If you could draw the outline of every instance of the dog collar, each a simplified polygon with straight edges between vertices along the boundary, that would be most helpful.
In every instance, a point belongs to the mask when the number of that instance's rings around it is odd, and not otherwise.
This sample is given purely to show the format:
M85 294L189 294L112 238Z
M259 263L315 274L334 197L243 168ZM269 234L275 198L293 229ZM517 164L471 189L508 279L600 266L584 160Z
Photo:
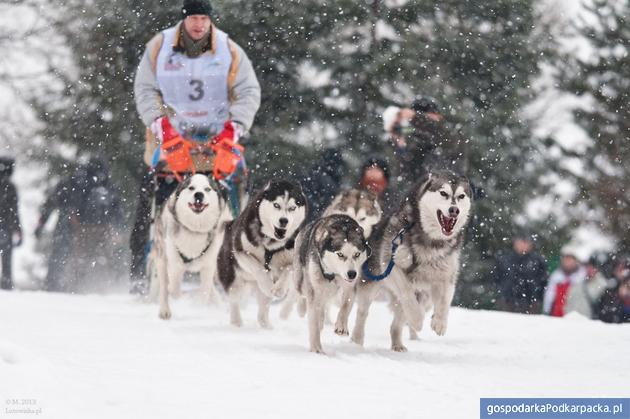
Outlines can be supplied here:
M208 242L207 246L203 249L199 255L193 258L190 258L186 256L176 247L177 252L181 259L184 264L188 264L202 257L209 249L211 245L211 240L208 240Z
M330 282L334 280L335 276L335 274L326 273L323 268L321 255L318 254L320 253L317 253L319 261L318 265L319 265L320 270L323 277Z

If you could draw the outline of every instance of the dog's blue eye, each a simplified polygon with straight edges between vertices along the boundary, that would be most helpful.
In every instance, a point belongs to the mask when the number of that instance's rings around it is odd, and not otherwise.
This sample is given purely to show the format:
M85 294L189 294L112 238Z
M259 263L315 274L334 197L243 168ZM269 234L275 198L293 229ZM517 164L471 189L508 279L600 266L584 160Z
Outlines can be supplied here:
M446 192L442 191L440 191L440 195L446 198L448 198L448 194Z
M460 199L460 200L465 198L465 194L462 194L457 197Z
M287 211L292 212L296 210L296 207L291 207L287 209L289 210Z
M274 208L276 209L280 209L280 205L278 203L274 203Z
M344 258L344 254L340 252L338 252L337 255L340 259L343 259Z
M358 253L355 253L354 258L355 259L359 258L361 253L360 252L356 252Z
M210 192L211 190L211 188L205 188L205 192Z

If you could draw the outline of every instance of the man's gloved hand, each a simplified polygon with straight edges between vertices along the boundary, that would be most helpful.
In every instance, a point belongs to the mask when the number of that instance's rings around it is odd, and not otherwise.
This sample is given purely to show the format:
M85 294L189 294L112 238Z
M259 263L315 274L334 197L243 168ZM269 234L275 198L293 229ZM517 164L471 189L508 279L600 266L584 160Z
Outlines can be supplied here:
M223 130L209 142L208 147L214 151L215 155L213 172L215 179L219 180L224 179L234 173L242 162L244 150L243 146L237 143L245 129L239 124L232 121L226 121Z
M190 154L190 144L182 138L172 125L168 117L164 116L158 118L152 123L150 128L154 135L160 144L160 160L164 160L172 172L187 172L194 166Z
M216 136L211 140L211 145L221 144L225 141L236 143L238 142L240 138L244 133L244 127L240 124L236 122L229 120L225 122L223 130Z
M160 144L164 144L164 142L172 139L179 136L178 132L174 129L169 120L167 116L163 116L154 120L150 127L151 130L156 139L159 140Z

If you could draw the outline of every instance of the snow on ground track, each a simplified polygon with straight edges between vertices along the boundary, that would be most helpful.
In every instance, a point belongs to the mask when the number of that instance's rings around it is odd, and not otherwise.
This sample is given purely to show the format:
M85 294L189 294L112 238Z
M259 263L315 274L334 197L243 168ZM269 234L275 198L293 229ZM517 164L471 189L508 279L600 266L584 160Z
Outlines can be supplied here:
M389 351L389 312L383 304L375 303L368 320L365 349L335 335L329 325L323 333L323 343L330 356L326 357L308 353L306 321L294 315L287 323L278 319L279 306L272 307L273 331L259 329L255 320L256 305L252 300L243 312L245 325L240 331L228 325L227 307L203 307L188 296L173 303L173 319L167 323L158 319L156 305L142 303L127 295L78 296L29 292L0 292L0 404L9 399L34 399L44 418L285 418L422 418L478 418L479 397L559 396L570 397L626 397L630 373L624 360L630 343L630 325L608 325L573 316L564 319L453 309L446 337L436 337L426 323L421 342L406 342L410 352L402 354ZM6 414L1 405L0 417Z

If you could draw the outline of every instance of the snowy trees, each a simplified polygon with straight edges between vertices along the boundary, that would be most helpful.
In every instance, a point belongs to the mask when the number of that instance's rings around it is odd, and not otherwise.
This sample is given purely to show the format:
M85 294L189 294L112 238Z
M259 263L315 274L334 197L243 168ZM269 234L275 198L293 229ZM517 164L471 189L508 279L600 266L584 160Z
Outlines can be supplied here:
M569 56L559 65L562 71L560 79L562 87L567 91L585 99L587 104L575 111L575 120L586 132L593 142L584 150L563 149L563 155L569 158L578 158L584 166L583 173L575 176L580 187L577 200L595 211L591 221L597 222L603 230L618 239L623 250L630 251L630 190L628 184L630 177L630 101L630 1L594 0L588 8L590 19L582 21L577 27L579 33L591 43L593 53L588 57Z

